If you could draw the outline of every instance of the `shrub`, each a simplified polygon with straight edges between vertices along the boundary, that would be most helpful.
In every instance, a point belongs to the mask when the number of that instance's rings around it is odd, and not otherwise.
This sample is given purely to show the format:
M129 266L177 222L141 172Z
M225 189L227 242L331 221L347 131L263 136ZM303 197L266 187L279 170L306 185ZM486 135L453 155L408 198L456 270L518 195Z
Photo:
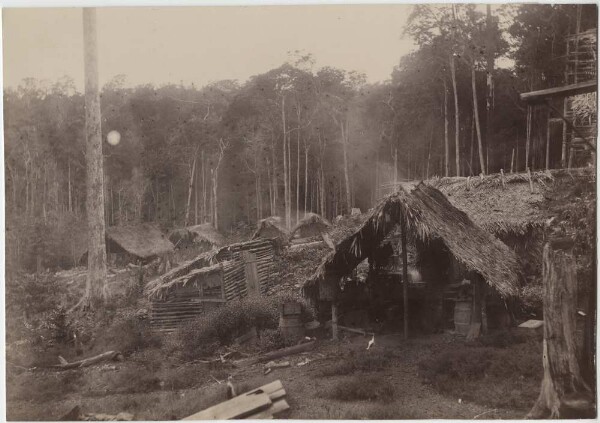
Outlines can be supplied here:
M229 345L238 337L244 334L254 326L261 336L266 333L265 344L280 345L276 333L265 331L277 329L279 320L279 305L291 299L301 302L303 311L302 316L303 322L313 319L313 312L304 302L296 297L288 295L279 295L271 297L254 296L232 301L189 322L177 332L177 337L181 347L182 359L192 359L201 356L213 355L219 347Z
M260 332L260 336L257 347L262 351L269 351L279 349L285 347L284 339L279 329L267 329Z

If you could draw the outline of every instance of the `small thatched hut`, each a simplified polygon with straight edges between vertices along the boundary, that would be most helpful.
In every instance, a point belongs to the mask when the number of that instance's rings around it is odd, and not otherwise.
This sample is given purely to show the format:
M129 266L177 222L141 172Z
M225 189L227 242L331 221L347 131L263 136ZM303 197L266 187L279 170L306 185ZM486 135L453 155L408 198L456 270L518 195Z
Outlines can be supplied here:
M256 239L260 238L267 239L276 239L281 242L285 242L289 239L290 234L283 223L281 217L277 216L271 216L264 219L258 220L257 228L253 235L251 239Z
M114 265L123 265L129 263L136 263L140 262L144 264L173 251L174 246L160 230L159 228L149 223L129 226L115 226L106 228L106 242L107 258L109 262ZM81 257L79 262L84 264L87 260L87 250Z
M350 275L359 263L375 254L388 234L405 218L409 238L416 246L420 256L431 256L431 250L435 250L435 254L444 254L450 257L464 268L463 274L471 274L470 278L476 280L484 280L502 297L516 296L519 283L519 267L515 253L499 240L473 223L465 213L454 207L442 193L433 187L421 183L417 185L402 185L397 192L387 197L370 213L362 226L339 242L336 247L323 261L315 274L303 285L303 294L315 301L336 301L344 278ZM438 279L449 272L441 272L437 274ZM456 281L448 280L440 282L445 285ZM440 281L431 281L439 285Z
M260 239L223 247L217 250L207 252L171 270L167 273L149 282L144 291L151 302L151 323L154 328L164 330L173 330L186 321L222 304L237 298L242 298L252 294L263 295L268 291L273 282L273 263L274 247L272 241Z
M331 228L331 224L321 216L315 213L309 212L303 218L299 220L290 233L290 240L297 238L307 238L318 237Z
M214 248L219 248L225 244L225 237L217 231L210 223L205 223L199 225L191 226L172 230L169 235L169 239L175 246L175 248L188 248L192 246L199 246L202 251L208 251Z

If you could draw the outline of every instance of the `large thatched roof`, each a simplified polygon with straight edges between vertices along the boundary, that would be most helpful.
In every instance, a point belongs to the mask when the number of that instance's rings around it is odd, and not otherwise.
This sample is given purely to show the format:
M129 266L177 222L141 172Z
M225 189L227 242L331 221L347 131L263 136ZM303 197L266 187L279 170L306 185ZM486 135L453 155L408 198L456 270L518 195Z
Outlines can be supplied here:
M481 177L457 177L435 178L425 182L441 191L455 207L467 213L474 223L492 233L500 235L509 233L524 234L531 228L542 226L544 222L544 217L540 206L544 199L543 193L547 186L552 181L552 177L549 173L537 172L531 175L532 184L530 186L528 174L514 174L504 175L504 185L500 174Z
M511 235L527 235L530 229L541 228L550 216L543 206L546 192L553 189L554 184L558 181L566 183L570 183L579 178L592 178L594 174L594 169L588 168L543 171L531 173L531 183L528 173L508 174L497 174L480 177L456 177L434 178L425 182L444 193L452 205L467 213L474 223L486 230L498 236Z
M305 283L303 290L305 295L315 297L318 285L328 273L341 277L347 275L378 246L388 233L399 223L402 214L406 216L408 229L412 236L425 242L439 238L459 262L463 263L467 269L479 273L504 297L517 294L518 278L518 267L517 258L513 251L492 235L474 224L465 213L454 207L440 191L428 185L421 183L417 185L404 185L395 193L382 200L365 221L360 228L337 244L336 250L325 258L312 278Z
M121 247L125 251L134 256L145 259L172 251L174 246L157 227L148 223L134 226L116 226L107 228L106 233L107 238Z

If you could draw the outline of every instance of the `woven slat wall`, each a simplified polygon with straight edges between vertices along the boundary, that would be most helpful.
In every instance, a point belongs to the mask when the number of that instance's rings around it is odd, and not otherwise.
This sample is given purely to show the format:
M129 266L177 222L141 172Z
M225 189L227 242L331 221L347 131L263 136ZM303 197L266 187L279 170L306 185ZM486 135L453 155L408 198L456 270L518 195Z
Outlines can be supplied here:
M242 251L251 251L256 257L256 264L259 281L260 291L264 295L272 284L274 267L273 263L274 255L273 241L260 239L222 248L216 256L216 262L224 263L221 274L223 283L224 295L223 301L213 300L201 300L195 282L190 281L185 289L174 287L163 300L153 300L151 304L151 325L154 330L163 331L173 331L202 314L219 306L224 303L247 295L247 290L245 264L242 258Z

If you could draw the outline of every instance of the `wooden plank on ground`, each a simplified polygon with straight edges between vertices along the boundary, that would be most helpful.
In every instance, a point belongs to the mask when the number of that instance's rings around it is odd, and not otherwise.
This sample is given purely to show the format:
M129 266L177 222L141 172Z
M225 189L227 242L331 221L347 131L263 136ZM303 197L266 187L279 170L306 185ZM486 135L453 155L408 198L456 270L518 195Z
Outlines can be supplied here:
M274 402L272 406L255 414L249 415L246 419L271 419L277 414L284 411L290 409L289 405L285 399L281 399L281 400Z
M255 414L270 407L272 403L267 393L257 393L252 395L241 395L230 400L221 403L202 411L185 418L182 420L216 420L239 419L244 418L250 415Z
M267 384L243 394L241 395L252 395L260 393L264 393L270 396L274 393L284 389L281 380L277 380ZM285 395L285 390L284 393Z

